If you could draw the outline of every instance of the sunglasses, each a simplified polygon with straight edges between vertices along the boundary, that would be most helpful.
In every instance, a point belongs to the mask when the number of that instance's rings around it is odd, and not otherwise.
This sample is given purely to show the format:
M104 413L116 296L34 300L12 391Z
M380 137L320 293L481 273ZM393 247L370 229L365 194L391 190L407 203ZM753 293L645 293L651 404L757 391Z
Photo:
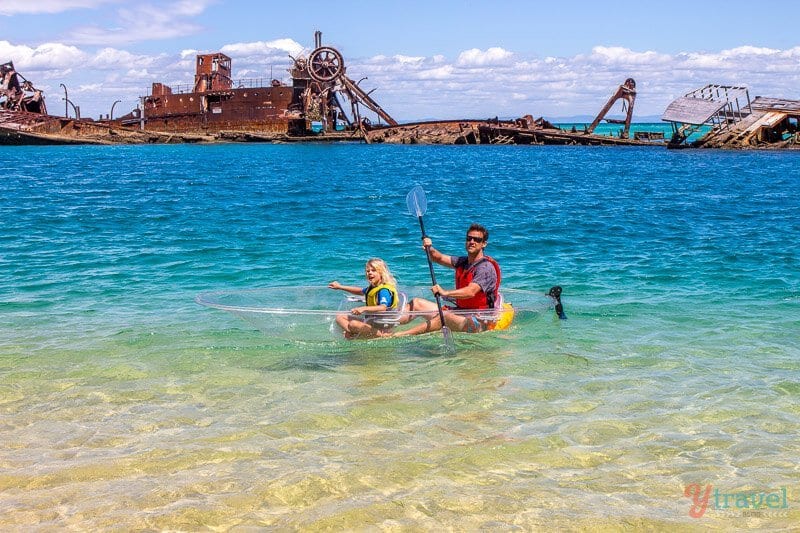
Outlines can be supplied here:
M484 238L480 237L473 236L467 235L466 238L466 242L468 242L472 241L478 243L482 243L486 240Z

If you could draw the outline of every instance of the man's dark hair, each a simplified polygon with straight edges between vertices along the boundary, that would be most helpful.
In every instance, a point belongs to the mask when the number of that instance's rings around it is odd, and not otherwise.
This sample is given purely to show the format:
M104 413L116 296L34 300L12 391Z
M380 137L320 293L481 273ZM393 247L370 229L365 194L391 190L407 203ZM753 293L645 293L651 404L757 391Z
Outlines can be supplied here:
M477 231L481 232L483 236L484 242L488 242L489 238L489 231L483 226L477 223L474 223L468 228L467 233L471 231Z

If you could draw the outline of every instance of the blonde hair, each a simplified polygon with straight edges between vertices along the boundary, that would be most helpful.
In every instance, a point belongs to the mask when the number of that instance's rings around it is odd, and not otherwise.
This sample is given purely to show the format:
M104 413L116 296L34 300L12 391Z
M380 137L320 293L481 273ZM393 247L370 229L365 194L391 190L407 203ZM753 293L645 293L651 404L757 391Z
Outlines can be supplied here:
M396 287L397 283L394 277L391 273L387 264L385 261L379 258L372 258L367 261L366 266L371 266L377 270L380 274L382 283Z

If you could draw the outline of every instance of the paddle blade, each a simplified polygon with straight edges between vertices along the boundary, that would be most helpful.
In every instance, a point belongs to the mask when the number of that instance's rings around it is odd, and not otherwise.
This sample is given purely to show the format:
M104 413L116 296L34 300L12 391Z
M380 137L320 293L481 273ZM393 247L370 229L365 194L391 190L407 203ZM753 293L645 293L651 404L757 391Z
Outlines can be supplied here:
M455 353L455 345L452 336L451 332L447 326L442 326L442 332L444 340L444 348L446 353L451 354Z
M425 193L421 186L417 185L408 193L406 198L409 214L419 217L424 215L427 209L427 202Z

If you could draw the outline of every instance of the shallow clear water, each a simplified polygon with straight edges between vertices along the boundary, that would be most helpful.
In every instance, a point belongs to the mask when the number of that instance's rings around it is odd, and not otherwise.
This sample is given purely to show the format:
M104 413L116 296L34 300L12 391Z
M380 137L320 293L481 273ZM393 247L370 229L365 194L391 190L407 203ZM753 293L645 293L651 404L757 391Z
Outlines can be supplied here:
M101 529L353 528L554 529L792 528L800 517L800 443L800 283L799 154L594 147L434 146L275 145L0 148L0 432L0 525L5 529L52 528ZM545 311L502 333L457 338L456 355L443 355L438 335L400 341L312 342L265 336L234 316L193 303L200 291L341 282L360 285L366 258L382 256L402 283L424 286L429 280L416 220L405 213L405 194L418 182L428 193L426 228L440 250L460 253L467 224L478 220L491 230L489 252L502 263L506 287L542 291L561 284L568 321ZM706 514L692 519L685 487L695 483L723 494L786 492L786 508L745 508L712 496ZM451 274L439 270L441 284L451 285Z

